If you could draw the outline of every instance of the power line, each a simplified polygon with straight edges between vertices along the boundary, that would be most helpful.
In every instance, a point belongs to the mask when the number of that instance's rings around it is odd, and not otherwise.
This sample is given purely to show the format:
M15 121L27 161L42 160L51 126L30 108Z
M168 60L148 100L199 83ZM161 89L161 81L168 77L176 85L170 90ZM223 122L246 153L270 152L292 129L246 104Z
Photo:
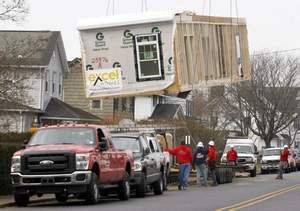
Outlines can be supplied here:
M296 48L292 49L288 49L275 51L274 51L259 53L255 54L255 53L251 55L254 56L265 55L270 54L285 53L287 52L298 51L300 50L300 48Z

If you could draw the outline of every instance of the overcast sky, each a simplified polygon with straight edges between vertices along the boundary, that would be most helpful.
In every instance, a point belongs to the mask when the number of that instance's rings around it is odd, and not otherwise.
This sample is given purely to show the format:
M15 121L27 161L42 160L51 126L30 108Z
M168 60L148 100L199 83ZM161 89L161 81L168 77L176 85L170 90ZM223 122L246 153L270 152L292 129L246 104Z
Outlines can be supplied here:
M300 0L211 0L211 15L228 16L232 15L246 18L247 22L250 52L257 51L264 49L273 50L280 50L300 48ZM79 19L102 16L106 15L108 0L28 0L30 7L30 13L25 22L21 25L16 25L9 23L0 25L0 29L33 30L58 30L62 32L63 40L65 45L67 57L70 60L76 57L80 57L80 47L78 31L76 29L77 23ZM147 0L148 11L158 11L174 9L182 9L194 11L200 14L209 15L208 4L209 0ZM141 0L114 0L114 14L133 13L141 12L142 5ZM232 13L230 13L230 2L233 2ZM236 14L235 2L237 1L238 14ZM108 13L112 14L113 10L111 6ZM300 51L295 51L299 56Z

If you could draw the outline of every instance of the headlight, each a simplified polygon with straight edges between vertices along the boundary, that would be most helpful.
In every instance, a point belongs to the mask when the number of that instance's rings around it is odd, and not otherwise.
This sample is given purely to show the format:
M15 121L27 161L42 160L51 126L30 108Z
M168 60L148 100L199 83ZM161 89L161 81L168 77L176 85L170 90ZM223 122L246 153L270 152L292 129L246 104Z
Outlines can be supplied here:
M248 162L253 162L253 158L249 157L250 158L246 158L245 161Z
M87 170L88 168L90 155L88 154L76 154L76 170Z
M11 167L11 173L21 172L20 171L21 164L20 161L21 157L19 156L14 156L13 158L12 156Z
M266 164L268 162L265 160L261 160L261 164Z
M139 161L135 161L134 164L134 171L141 171L142 169L142 165Z
M227 162L227 158L226 157L222 157L221 160L221 162Z

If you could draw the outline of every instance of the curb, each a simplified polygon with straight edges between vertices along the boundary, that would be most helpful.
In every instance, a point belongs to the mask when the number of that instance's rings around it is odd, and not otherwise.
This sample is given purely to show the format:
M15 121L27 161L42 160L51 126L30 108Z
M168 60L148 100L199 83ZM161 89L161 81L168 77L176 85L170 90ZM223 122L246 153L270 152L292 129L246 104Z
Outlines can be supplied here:
M29 204L40 203L44 202L48 202L55 201L55 199L53 198L47 198L43 199L36 199L29 202ZM0 208L10 207L17 206L15 202L6 202L8 203L0 204Z

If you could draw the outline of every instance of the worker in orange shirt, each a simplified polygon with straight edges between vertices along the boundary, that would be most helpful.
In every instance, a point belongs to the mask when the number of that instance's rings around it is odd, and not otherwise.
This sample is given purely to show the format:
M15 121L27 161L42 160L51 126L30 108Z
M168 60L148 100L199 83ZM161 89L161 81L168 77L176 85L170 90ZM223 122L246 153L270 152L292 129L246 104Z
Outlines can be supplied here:
M287 167L288 163L289 149L287 145L284 145L284 149L281 151L280 158L280 162L278 172L278 177L277 175L276 179L283 179L283 169Z
M230 149L227 153L227 164L230 165L237 165L237 161L238 155L235 149L234 150L234 145L230 145Z

